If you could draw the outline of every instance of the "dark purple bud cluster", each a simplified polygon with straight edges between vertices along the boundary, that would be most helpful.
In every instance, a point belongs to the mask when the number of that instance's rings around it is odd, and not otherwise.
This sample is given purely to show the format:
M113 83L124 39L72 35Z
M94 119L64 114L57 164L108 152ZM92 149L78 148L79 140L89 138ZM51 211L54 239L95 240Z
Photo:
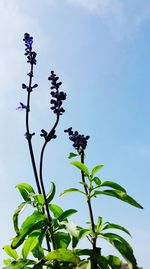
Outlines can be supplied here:
M46 133L48 132L46 131L43 129L42 128L40 136L45 138L45 139L48 143L51 139L55 139L57 136L55 134L55 130L52 129L50 133Z
M65 129L64 132L67 132L69 136L69 138L72 142L73 140L73 146L79 153L83 152L86 148L87 144L87 140L91 137L89 136L80 135L77 131L74 131L73 133L72 128L71 126L70 129L69 127L66 131Z
M65 111L63 107L62 106L63 102L66 98L66 93L62 92L64 91L59 91L59 88L62 84L62 82L58 82L59 78L54 72L55 71L51 71L51 74L49 78L48 76L48 80L52 81L51 82L51 89L56 91L51 91L52 98L50 102L53 106L51 106L51 108L55 114L60 115L62 115Z
M27 33L24 34L24 38L23 40L25 43L25 48L26 46L25 50L25 54L27 57L27 62L28 62L33 65L34 64L36 64L36 54L33 50L32 52L33 37L29 36L31 35Z

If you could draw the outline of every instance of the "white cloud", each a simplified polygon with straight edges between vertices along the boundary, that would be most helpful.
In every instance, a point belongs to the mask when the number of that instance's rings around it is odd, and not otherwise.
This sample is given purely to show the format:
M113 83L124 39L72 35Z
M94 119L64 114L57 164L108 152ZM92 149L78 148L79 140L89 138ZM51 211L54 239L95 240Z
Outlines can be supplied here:
M138 30L143 23L150 19L150 3L145 0L146 1L141 1L137 2L136 0L125 0L127 1L121 0L66 0L67 2L68 3L73 5L77 7L83 8L87 10L91 13L96 15L100 17L103 24L107 26L113 34L114 35L119 39L127 38L133 36Z

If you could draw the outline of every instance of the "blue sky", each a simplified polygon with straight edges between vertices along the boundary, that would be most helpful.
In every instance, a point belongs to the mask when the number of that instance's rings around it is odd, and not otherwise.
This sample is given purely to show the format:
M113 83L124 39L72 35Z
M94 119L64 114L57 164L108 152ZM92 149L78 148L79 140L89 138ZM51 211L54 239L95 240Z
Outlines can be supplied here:
M24 46L22 39L25 32L29 32L34 38L34 48L37 53L37 65L35 69L35 81L39 86L32 95L32 106L31 125L36 134L33 140L38 162L38 156L42 142L39 133L42 128L48 129L53 123L54 119L53 115L49 109L49 83L47 79L52 69L56 71L63 83L63 88L67 93L67 100L65 104L66 112L62 117L58 130L58 139L48 146L45 157L45 183L48 189L51 180L55 181L58 186L56 202L67 209L69 202L70 209L75 207L81 212L72 218L75 223L87 221L86 208L80 196L58 198L60 192L66 188L77 185L80 180L78 172L69 163L67 157L72 148L67 136L63 133L64 129L71 126L76 130L90 136L87 152L87 164L91 167L100 163L105 166L99 177L105 180L115 180L126 188L130 194L143 205L144 210L139 210L130 206L106 197L99 199L94 203L95 211L95 216L102 215L104 219L124 225L131 231L133 237L129 240L134 248L135 255L139 264L145 269L149 269L150 229L150 201L149 197L150 181L150 167L149 163L150 157L150 95L149 91L150 77L150 58L149 54L150 42L150 1L126 0L48 0L38 1L0 0L0 14L1 18L0 31L1 38L0 47L0 79L1 83L0 96L1 100L0 109L1 124L0 141L0 171L1 179L0 202L1 206L0 215L0 227L1 233L0 247L8 243L10 238L14 236L11 217L21 199L15 187L18 182L27 182L34 186L34 181L29 158L27 145L24 137L25 127L25 113L16 111L19 101L25 102L26 94L21 88L21 84L27 82L28 65L24 56ZM103 253L108 254L112 249L103 242ZM1 251L1 266L5 254Z

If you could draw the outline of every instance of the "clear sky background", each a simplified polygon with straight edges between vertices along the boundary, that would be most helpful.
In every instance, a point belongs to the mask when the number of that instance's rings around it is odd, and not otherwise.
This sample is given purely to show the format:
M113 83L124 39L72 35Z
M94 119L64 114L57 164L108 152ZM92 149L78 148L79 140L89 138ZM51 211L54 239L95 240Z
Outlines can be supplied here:
M79 213L72 218L76 224L82 224L88 220L87 209L80 195L67 196L59 199L59 194L64 188L77 187L80 180L78 171L70 165L67 157L72 148L71 144L63 130L71 126L76 130L86 135L90 135L86 163L91 167L97 164L105 164L104 168L99 175L104 180L115 180L126 188L129 194L144 206L144 210L137 209L114 199L110 197L97 198L94 204L95 216L101 215L106 220L123 225L129 229L133 237L129 241L132 245L139 265L145 269L149 269L150 243L150 109L150 13L150 0L42 0L28 0L24 1L14 0L0 0L0 7L0 100L0 180L1 184L0 193L0 268L5 255L1 249L14 235L12 224L12 214L21 200L20 196L15 187L18 182L27 182L35 187L26 141L24 137L25 129L25 114L15 109L20 101L26 103L26 92L21 89L21 84L28 81L27 73L29 69L24 54L23 34L28 31L34 38L34 49L37 53L37 65L35 69L35 81L39 86L32 95L32 101L31 130L36 132L33 141L38 163L38 156L43 141L39 135L41 128L49 129L54 121L54 116L49 107L50 93L48 78L51 69L58 74L63 84L63 88L67 93L67 100L64 105L66 112L62 117L57 131L58 139L52 142L46 150L44 170L45 183L48 189L52 180L57 184L57 193L55 201L65 209L69 207L78 209ZM116 253L107 243L100 243L103 247L103 254Z

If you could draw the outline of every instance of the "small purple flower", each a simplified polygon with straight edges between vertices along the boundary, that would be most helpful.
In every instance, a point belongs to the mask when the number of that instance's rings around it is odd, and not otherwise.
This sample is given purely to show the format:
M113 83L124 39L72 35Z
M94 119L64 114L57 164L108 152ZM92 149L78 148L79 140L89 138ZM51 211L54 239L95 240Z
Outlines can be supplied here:
M28 107L21 102L18 104L20 104L16 109L16 110L23 111L24 109L28 109L26 108Z
M25 33L24 36L23 42L24 41L26 46L32 46L33 42L33 37L32 37L27 33Z

